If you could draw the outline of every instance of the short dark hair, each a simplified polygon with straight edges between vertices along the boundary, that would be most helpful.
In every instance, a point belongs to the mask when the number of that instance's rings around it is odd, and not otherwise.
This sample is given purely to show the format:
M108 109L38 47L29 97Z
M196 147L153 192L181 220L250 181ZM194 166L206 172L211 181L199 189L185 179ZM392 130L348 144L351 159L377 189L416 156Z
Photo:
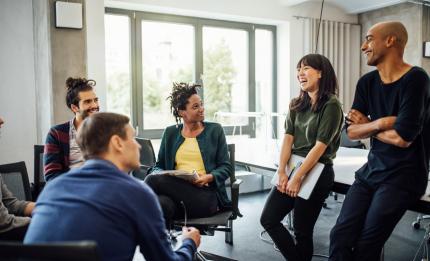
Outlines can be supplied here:
M179 110L185 110L188 102L188 100L192 95L197 94L197 91L201 86L197 84L179 83L174 82L173 85L172 93L170 95L167 99L170 100L170 105L171 111L175 118L176 122L176 123L180 123L180 119Z
M107 151L110 140L113 135L117 135L126 140L126 125L129 124L129 117L120 114L105 112L101 112L92 115L85 119L79 128L76 140L82 152L84 159L96 158Z
M290 104L289 109L295 111L302 111L307 109L311 106L312 111L316 112L320 111L331 95L338 95L338 82L333 68L329 60L325 56L318 54L308 54L300 59L297 65L297 68L300 68L302 64L306 66L309 66L317 70L321 71L321 76L319 84L319 89L317 95L317 100L314 105L311 105L311 100L307 92L301 90L299 97L293 99Z
M66 90L67 88L66 101L67 105L71 110L71 106L72 104L78 107L79 103L79 92L93 90L93 88L96 84L97 83L93 80L84 78L75 78L69 77L66 81Z

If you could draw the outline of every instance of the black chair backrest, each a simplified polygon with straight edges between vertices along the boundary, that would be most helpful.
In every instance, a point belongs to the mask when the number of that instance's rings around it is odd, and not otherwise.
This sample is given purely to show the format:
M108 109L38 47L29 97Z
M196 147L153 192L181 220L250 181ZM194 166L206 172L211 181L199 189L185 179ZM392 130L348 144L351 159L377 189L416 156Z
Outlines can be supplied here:
M155 165L156 161L154 150L152 145L151 140L142 138L136 138L136 140L140 145L141 146L140 153L140 170L137 170L133 171L133 175L138 178L143 180L146 176L149 169Z
M4 182L9 190L10 190L17 199L31 201L31 192L28 175L24 160L20 162L12 163L8 164L0 165L0 173Z
M232 184L236 181L235 172L235 167L236 169L235 162L235 144L228 144L228 150L230 162L232 167L232 171L230 175L230 184Z
M23 244L18 242L0 241L0 259L9 261L16 260L38 260L51 261L56 260L73 261L77 260L84 261L96 261L100 260L96 242L92 241L64 242L37 244Z
M152 140L141 138L136 138L137 142L141 145L140 156L140 161L141 165L152 167L154 164L155 166L156 159L153 147L151 141Z
M35 191L33 199L36 200L38 195L41 191L43 188L45 184L44 169L43 157L44 149L44 145L34 145L34 187Z
M365 144L358 140L355 141L350 139L347 134L346 129L347 128L343 128L341 132L340 146L342 147L353 148L366 149L366 148Z

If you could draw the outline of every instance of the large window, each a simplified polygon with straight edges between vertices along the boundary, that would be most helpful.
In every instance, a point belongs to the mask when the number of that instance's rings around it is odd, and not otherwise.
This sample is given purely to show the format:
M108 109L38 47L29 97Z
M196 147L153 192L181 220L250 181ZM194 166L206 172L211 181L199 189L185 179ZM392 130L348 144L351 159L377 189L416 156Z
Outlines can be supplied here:
M124 114L130 117L131 115L131 82L130 59L130 20L128 16L124 16L107 14L105 17L105 29L106 63L107 87L107 100L106 102L108 111Z
M172 122L172 118L170 108L166 102L166 97L168 97L172 87L172 82L192 82L194 79L194 28L189 25L147 21L142 21L142 80L143 102L143 125L145 129L162 129Z
M217 112L265 112L270 113L276 109L276 59L276 28L272 26L223 21L113 9L108 8L105 15L106 25L107 89L107 109L131 116L133 124L139 129L139 136L150 138L160 138L164 127L175 123L167 98L174 82L189 82L202 84L201 94L205 105L205 118L212 121ZM232 119L222 122L228 135L240 125L240 132L249 135L256 135L255 119L246 118Z

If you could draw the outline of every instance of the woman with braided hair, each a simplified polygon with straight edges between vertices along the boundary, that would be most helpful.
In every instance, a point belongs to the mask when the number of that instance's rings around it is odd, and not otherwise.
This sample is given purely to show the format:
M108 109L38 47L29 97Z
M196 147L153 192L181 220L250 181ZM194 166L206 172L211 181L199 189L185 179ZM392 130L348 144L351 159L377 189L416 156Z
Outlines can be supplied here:
M169 126L164 131L156 164L145 181L154 191L158 196L167 224L175 218L183 216L183 209L181 203L185 205L188 217L193 218L210 216L220 209L228 207L231 203L226 194L225 181L230 175L232 168L229 159L226 140L222 127L217 123L204 121L204 109L202 101L197 92L199 85L191 85L184 83L174 83L172 92L169 97L171 110L176 120L176 125ZM191 173L194 172L198 174L198 178L191 182L173 176L157 174L161 170L183 170Z

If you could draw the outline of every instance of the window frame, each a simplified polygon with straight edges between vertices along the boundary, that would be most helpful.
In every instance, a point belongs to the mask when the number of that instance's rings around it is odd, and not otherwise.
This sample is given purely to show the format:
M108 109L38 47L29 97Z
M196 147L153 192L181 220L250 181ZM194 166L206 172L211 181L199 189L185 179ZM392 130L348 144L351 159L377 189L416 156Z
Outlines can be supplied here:
M272 53L273 60L272 85L272 111L277 113L277 43L276 26L213 19L148 12L113 8L105 8L105 14L114 15L121 15L128 16L130 20L130 64L131 80L131 121L133 126L137 129L139 137L154 139L160 139L164 129L145 129L144 122L142 78L142 34L141 27L142 21L148 21L185 24L193 26L195 31L194 83L202 84L203 66L203 27L206 26L230 29L237 29L246 31L248 35L248 111L252 112L256 110L256 98L255 51L255 30L259 29L271 31L273 44ZM248 125L242 126L242 128L236 128L235 136L240 132L255 138L255 118L249 118ZM224 126L225 133L229 135L233 134L234 126ZM275 135L277 132L277 124L275 119L274 123ZM204 99L203 93L199 95ZM207 118L209 121L213 118ZM204 92L204 87L201 91Z

